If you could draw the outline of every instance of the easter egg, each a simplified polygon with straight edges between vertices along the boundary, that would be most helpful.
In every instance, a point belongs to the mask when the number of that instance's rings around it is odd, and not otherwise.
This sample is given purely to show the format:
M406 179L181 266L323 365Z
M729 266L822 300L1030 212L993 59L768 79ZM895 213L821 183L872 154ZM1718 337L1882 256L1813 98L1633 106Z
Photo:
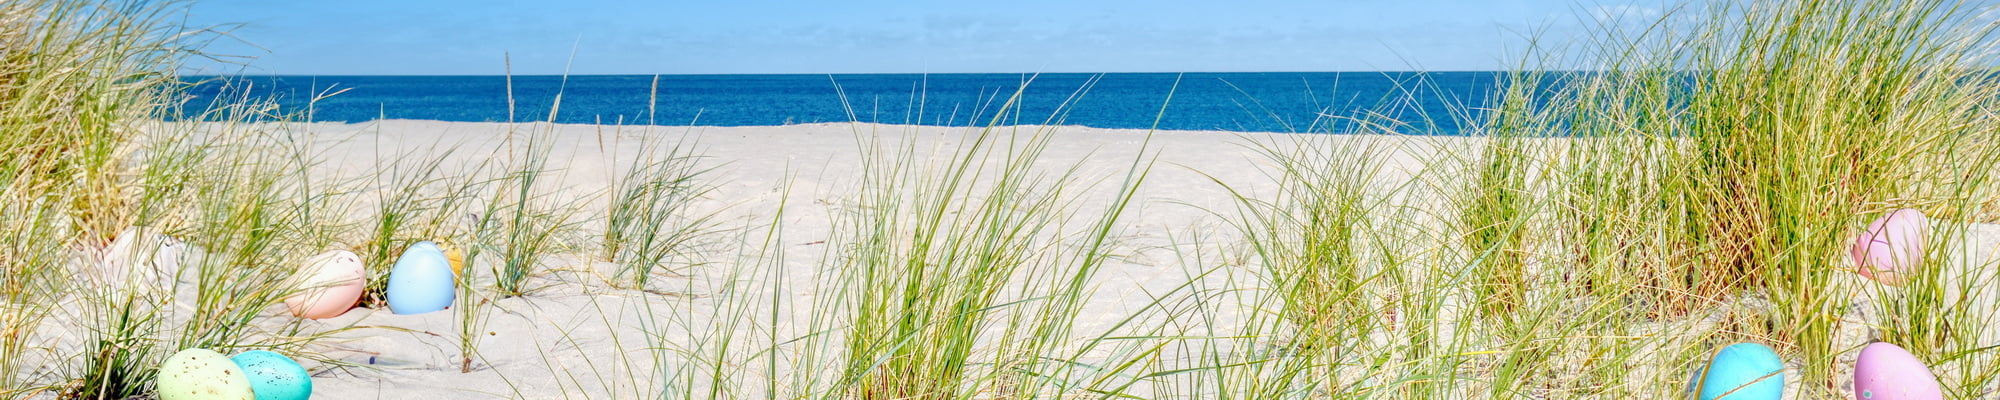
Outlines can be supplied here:
M456 247L445 248L445 254L450 263L454 276L462 275L464 260L464 254Z
M1877 342L1864 347L1857 358L1853 387L1856 399L1867 400L1941 400L1945 398L1941 386L1922 361L1901 347L1889 343Z
M412 245L401 254L391 270L386 289L386 299L394 314L421 314L442 310L451 305L455 298L455 278L448 259L441 249L434 243L426 241Z
M1914 271L1925 255L1925 239L1930 231L1929 220L1922 212L1912 209L1898 209L1874 221L1858 235L1850 250L1858 274L1888 285L1900 285L1907 276Z
M255 350L238 354L230 359L244 371L257 400L305 400L310 398L313 388L311 377L305 368L286 356L273 352L261 350Z
M160 400L252 400L256 398L251 385L243 370L229 358L219 353L204 349L186 349L174 354L158 367L156 389Z
M1777 400L1781 398L1784 390L1783 373L1783 362L1773 350L1763 345L1751 343L1738 343L1719 350L1704 367L1697 371L1689 389L1696 393L1697 400Z
M284 299L289 311L295 316L312 319L324 319L340 316L354 306L362 296L366 283L366 270L358 255L348 251L330 251L307 259L294 277L294 287L300 290Z
M174 237L145 226L134 226L119 232L98 256L94 276L102 284L122 286L141 285L156 287L165 287L174 282L183 265L193 265L198 263L201 252L196 248Z

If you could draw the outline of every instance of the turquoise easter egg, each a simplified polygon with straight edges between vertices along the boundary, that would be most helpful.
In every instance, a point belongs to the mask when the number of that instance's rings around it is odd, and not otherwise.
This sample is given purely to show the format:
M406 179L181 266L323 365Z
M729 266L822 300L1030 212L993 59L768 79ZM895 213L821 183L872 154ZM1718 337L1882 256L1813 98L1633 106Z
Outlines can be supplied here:
M159 400L252 400L256 398L250 383L244 371L227 357L219 353L204 349L186 349L174 354L159 366L156 377L156 388Z
M256 350L238 354L230 359L246 374L257 400L306 400L310 398L313 386L311 377L305 368L286 356L268 351Z
M1780 400L1784 391L1783 361L1773 350L1761 344L1739 343L1722 348L1698 371L1690 385L1690 389L1698 400Z
M396 314L421 314L442 310L451 305L455 298L455 278L446 255L435 243L424 241L410 246L396 261L391 271L386 288L386 299L391 310Z

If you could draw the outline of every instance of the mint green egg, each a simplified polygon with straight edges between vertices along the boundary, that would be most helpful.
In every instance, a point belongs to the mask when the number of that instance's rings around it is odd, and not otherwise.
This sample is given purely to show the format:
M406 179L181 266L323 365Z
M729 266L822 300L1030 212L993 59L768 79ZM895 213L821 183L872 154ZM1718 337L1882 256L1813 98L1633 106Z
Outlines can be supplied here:
M228 357L214 351L203 349L186 349L174 354L159 366L156 381L156 389L160 400L254 400L256 396L244 371Z
M230 359L244 371L255 394L256 400L305 400L310 398L313 388L311 376L306 369L291 359L278 353L261 350L255 350L236 355Z

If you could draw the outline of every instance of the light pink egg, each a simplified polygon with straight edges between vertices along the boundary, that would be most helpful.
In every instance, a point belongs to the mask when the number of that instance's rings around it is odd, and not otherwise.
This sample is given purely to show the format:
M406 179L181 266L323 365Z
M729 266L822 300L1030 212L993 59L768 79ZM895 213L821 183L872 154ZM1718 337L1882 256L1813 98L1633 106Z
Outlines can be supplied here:
M1877 342L1865 347L1858 356L1853 383L1855 398L1861 400L1943 400L1944 396L1940 384L1921 360L1902 348L1889 343Z
M1930 231L1929 221L1922 212L1912 209L1898 209L1876 220L1860 233L1850 250L1858 272L1863 276L1888 285L1900 285L1909 274L1913 273L1925 255L1925 240Z
M337 317L353 307L362 296L366 281L365 267L356 254L346 251L330 251L307 259L295 276L295 287L301 290L286 298L285 302L292 315L310 319L323 319Z

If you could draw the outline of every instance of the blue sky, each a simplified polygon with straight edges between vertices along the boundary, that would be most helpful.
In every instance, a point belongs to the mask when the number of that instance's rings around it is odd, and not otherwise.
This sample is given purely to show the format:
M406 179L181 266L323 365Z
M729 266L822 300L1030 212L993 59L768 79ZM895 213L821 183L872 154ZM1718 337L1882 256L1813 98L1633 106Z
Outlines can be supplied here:
M190 26L227 26L231 35L206 49L215 54L256 57L246 65L201 61L183 67L185 73L412 75L503 74L503 54L511 54L514 74L573 74L995 72L1080 72L1498 70L1525 52L1525 36L1540 29L1547 38L1562 39L1592 16L1619 9L1645 15L1659 8L1572 0L1414 1L1376 0L1288 1L1275 0L1115 1L1006 0L1002 1L684 1L360 0L202 0L188 9Z

